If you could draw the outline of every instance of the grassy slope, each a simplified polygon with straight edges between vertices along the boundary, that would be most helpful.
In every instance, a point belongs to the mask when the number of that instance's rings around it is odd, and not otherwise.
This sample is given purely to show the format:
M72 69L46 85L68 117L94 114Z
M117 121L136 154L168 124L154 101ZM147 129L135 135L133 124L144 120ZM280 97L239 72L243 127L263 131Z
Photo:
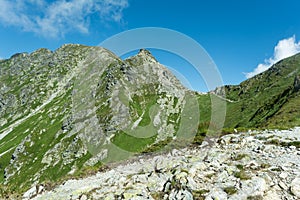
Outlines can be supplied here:
M226 91L226 98L233 100L234 102L227 104L227 116L225 126L228 127L278 127L276 128L299 125L299 115L297 114L295 109L299 106L299 95L294 90L294 85L295 77L300 74L300 55L295 56L284 60L275 65L267 71L252 78L242 83L238 86L229 86L225 87Z
M243 82L239 85L233 86L225 86L226 98L231 101L226 101L226 108L227 112L224 126L224 130L227 130L235 128L288 128L300 125L300 116L299 112L300 108L300 95L299 91L295 91L294 85L296 77L300 75L300 53L298 55L288 58L278 63L265 72ZM211 119L211 99L216 97L208 94L206 95L200 95L198 99L200 110L200 118L199 133L206 131ZM224 100L219 99L220 102Z
M61 162L54 166L43 171L40 170L46 165L41 161L46 152L60 142L66 146L74 139L67 137L63 139L66 135L62 130L63 119L70 113L71 98L72 87L65 86L66 91L55 98L43 108L20 124L14 127L11 132L0 141L0 175L0 198L13 193L18 193L26 191L34 181L34 176L39 172L41 176L40 181L56 181L62 179L70 170L72 164L65 165ZM8 127L19 119L27 115L49 97L56 87L57 81L54 81L52 86L49 87L48 83L53 80L61 80L66 74L69 68L75 61L71 59L66 61L63 66L50 67L50 62L60 63L60 58L52 59L53 54L43 52L43 50L39 50L22 58L22 55L15 56L11 59L2 61L0 65L1 74L0 78L1 82L0 87L6 86L10 89L6 92L1 92L4 98L8 95L15 95L17 99L16 103L13 108L8 106L1 118L9 120L6 124L0 128L0 134ZM84 161L92 156L87 154L74 163L78 168L82 168ZM28 90L28 101L23 105L21 105L22 96L20 93L24 90ZM5 168L9 174L14 174L4 185L5 180L4 173ZM23 73L16 73L19 69ZM18 66L19 68L14 69L14 65ZM14 117L20 113L18 118ZM15 160L11 158L18 156ZM83 47L78 47L79 51Z
M287 128L289 128L300 125L300 111L299 113L300 107L300 97L299 93L287 100L287 102L281 108L271 119L267 121L266 126L267 127L275 128L278 127L279 124L281 128L289 129Z

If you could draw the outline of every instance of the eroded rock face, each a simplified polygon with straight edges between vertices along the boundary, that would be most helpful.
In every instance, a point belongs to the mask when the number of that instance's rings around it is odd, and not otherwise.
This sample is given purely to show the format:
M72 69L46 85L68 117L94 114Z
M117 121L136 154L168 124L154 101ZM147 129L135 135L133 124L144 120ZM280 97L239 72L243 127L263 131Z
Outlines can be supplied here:
M288 199L295 200L300 198L299 182L300 166L300 146L298 145L300 140L300 127L295 129L279 131L250 131L246 133L232 134L221 137L213 146L202 145L202 146L178 150L174 150L170 153L146 158L141 156L118 166L114 167L106 172L101 172L93 176L87 178L76 180L69 180L63 185L57 186L54 190L44 192L38 195L35 199L63 199L72 196L72 198L97 199L205 199L239 200L242 199L261 199L265 200L282 199Z

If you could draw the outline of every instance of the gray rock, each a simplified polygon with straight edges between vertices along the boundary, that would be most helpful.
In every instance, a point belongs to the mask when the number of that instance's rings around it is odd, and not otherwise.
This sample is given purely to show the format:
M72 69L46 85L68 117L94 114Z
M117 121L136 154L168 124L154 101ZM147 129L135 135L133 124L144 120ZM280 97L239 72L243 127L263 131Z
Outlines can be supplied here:
M227 200L228 198L228 197L227 193L222 190L223 189L217 188L213 188L210 192L206 197L205 200Z
M296 174L300 174L299 168L294 166L300 166L300 160L296 154L291 153L280 146L264 144L262 137L268 138L264 134L275 137L285 135L285 138L293 138L297 135L293 130L285 132L280 131L253 132L251 136L247 134L236 135L236 143L228 143L226 147L219 144L216 144L210 148L204 150L203 148L184 149L179 153L175 149L173 153L151 157L139 158L132 162L122 164L106 172L100 172L93 176L77 180L67 181L64 185L60 185L52 191L46 191L38 195L36 199L43 198L45 199L66 198L75 191L79 194L86 194L90 191L89 195L96 199L112 199L117 196L121 198L122 195L127 198L132 199L152 199L156 194L159 198L170 199L193 199L192 193L206 199L228 199L232 200L251 199L275 200L285 198L289 200L293 200L299 197L299 178L292 179ZM243 155L247 155L247 159L237 159L236 155ZM248 177L243 177L243 175L236 173L246 171ZM243 146L239 144L243 141L247 141ZM254 152L253 149L265 150ZM253 134L259 134L259 139ZM273 154L275 158L269 157Z
M263 198L263 200L281 200L280 196L279 196L277 191L273 189L274 190L271 190L267 191Z
M234 198L232 199L241 199L249 197L259 196L263 196L265 191L267 190L267 186L265 180L262 178L256 177L252 178L252 179L244 181L241 182L241 190L239 190L237 194L233 195Z
M298 178L300 177L296 178L292 181L291 186L291 192L298 198L300 198L300 178Z
M26 199L32 199L30 198L37 194L37 190L36 186L34 186L31 188L23 194L23 198Z
M81 196L79 200L88 200L88 197L84 194L82 195Z
M282 179L286 179L289 175L287 172L283 172L278 176Z
M281 186L279 187L286 191L288 190L288 186L282 181L279 181L278 185Z

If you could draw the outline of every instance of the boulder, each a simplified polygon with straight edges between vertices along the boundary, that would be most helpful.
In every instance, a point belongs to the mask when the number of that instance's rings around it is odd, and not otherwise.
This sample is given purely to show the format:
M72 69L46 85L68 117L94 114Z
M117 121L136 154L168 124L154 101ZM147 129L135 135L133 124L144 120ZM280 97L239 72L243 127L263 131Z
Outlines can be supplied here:
M298 198L300 198L300 177L296 178L292 181L291 186L291 190L292 194L296 196Z

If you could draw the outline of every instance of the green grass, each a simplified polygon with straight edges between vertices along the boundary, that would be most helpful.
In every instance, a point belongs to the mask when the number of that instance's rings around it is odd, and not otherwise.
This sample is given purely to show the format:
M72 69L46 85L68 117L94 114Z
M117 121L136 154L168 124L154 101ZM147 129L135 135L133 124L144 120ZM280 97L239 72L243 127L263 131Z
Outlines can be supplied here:
M43 168L44 164L40 163L43 157L47 150L53 148L54 146L59 140L62 136L59 138L55 138L56 133L61 129L61 124L62 116L56 120L54 124L47 127L43 126L45 124L39 123L40 127L37 128L35 133L32 134L32 140L35 141L33 145L25 150L28 155L25 155L18 158L18 162L22 162L23 164L20 170L21 173L17 176L14 176L14 178L10 179L9 183L12 188L17 190L24 191L30 186L33 180L31 180L33 174L34 174ZM47 169L42 176L42 180L44 178L53 181L65 174L71 169L68 166L64 166L57 169L53 168L47 168L53 171L50 175L47 175ZM48 129L44 135L39 135L39 131L44 127ZM43 122L47 124L46 120ZM34 162L34 158L38 158L35 160ZM23 186L20 189L19 186Z
M300 141L295 141L287 142L281 141L278 139L274 139L267 141L266 144L271 144L279 146L287 147L294 146L298 148L300 148Z
M145 85L146 89L146 93L145 91L143 95L135 95L132 97L132 101L129 102L129 106L132 119L135 120L142 116L142 120L140 121L138 125L141 126L146 126L150 124L151 122L151 108L156 105L157 99L160 97L156 94L153 94L153 91L155 91L155 86L151 85L150 84L147 88Z
M155 200L159 200L163 199L164 195L164 192L159 191L157 192L153 192L151 193L151 197Z
M41 162L41 161L45 154L49 149L53 148L55 144L59 143L65 134L62 134L57 137L57 133L61 130L63 116L67 113L62 112L66 110L65 104L69 99L61 96L55 98L52 102L47 105L41 111L29 118L23 123L18 126L2 140L0 146L1 152L13 148L12 150L0 158L1 167L0 172L3 174L5 167L9 166L9 165L10 157L16 146L18 144L23 141L26 136L30 135L30 140L34 142L25 142L24 145L26 154L18 154L17 163L22 163L22 166L14 176L9 178L8 185L11 192L18 193L26 191L31 185L33 181L33 176L45 166ZM50 167L41 174L41 180L53 181L67 174L70 170L70 166L62 166L58 164L57 166L52 168ZM55 118L50 118L47 113L50 108L53 108L58 105L57 113L53 117ZM11 167L9 167L8 172L10 173L16 170ZM3 176L1 176L0 182L4 182ZM53 124L49 123L54 119L55 119ZM45 129L44 133L40 132ZM64 95L70 95L68 93Z
M40 170L46 165L40 162L48 150L53 148L56 144L61 143L61 147L54 153L59 156L62 152L68 149L73 140L74 136L66 138L67 133L63 133L61 129L63 120L66 116L70 115L71 111L72 95L72 84L65 87L67 91L62 95L57 97L51 102L38 112L16 127L5 137L0 142L0 153L7 152L0 157L0 186L0 193L1 197L6 194L18 194L27 190L35 180L33 179L36 173L40 173L40 181L48 182L60 180L64 178L74 165L78 170L82 169L85 162L89 159L91 155L87 154L80 158L74 158L71 151L71 157L75 159L71 163L64 165L61 160L55 166L51 166L43 171ZM19 64L23 64L22 68L16 69L23 72L22 78L20 74L10 74L13 67L9 59L0 63L1 67L1 74L7 74L0 77L1 82L10 88L9 93L16 95L16 105L13 107L9 107L1 117L5 117L8 121L4 126L0 128L0 133L3 131L18 119L11 120L17 114L21 114L18 118L20 119L29 114L46 99L47 95L51 94L50 88L46 88L50 79L56 83L68 73L73 65L76 65L76 61L71 56L74 50L72 46L63 63L61 62L59 66L51 67L47 65L37 63L39 55L28 55L25 61L19 57L15 57L14 65ZM11 157L16 148L23 140L25 151L23 153L19 153L17 158L13 163L17 165L21 164L18 172L10 163ZM21 98L20 93L26 87L29 91L26 105L22 106L20 102ZM8 179L8 184L3 187L4 179L3 175L5 167L9 173L16 172L13 176ZM76 148L80 149L81 142L78 141ZM24 142L25 137L30 138L30 141ZM45 62L50 61L46 59L41 62ZM32 67L26 65L30 63ZM40 94L43 90L44 94Z
M244 170L244 166L240 164L236 165L236 167L240 170Z
M141 152L143 153L147 153L156 152L161 150L169 144L170 144L170 143L173 139L170 137L167 138L167 139L160 141L156 143L150 145Z
M240 171L234 173L234 175L235 177L240 179L243 180L247 180L251 179L251 178L248 173L244 170L240 170Z
M111 140L111 142L120 148L127 151L132 152L142 152L146 147L154 142L156 138L156 135L149 138L139 138L131 136L122 131L119 131Z
M239 161L245 158L249 157L249 155L247 154L240 154L236 155L237 156L233 159L236 161Z
M224 190L228 195L232 195L236 193L237 193L237 191L236 187L232 186L231 186L224 188Z
M227 115L225 125L227 127L268 128L289 128L295 126L300 125L300 115L298 111L300 106L299 94L297 94L293 91L293 87L295 76L299 75L300 55L295 56L284 60L278 63L269 70L251 79L244 81L238 86L229 86L225 87L226 93L226 97L236 102L227 103Z
M198 200L204 200L205 199L205 195L210 192L210 191L206 189L202 189L200 190L193 190L192 193L193 197Z
M198 95L198 101L200 116L200 124L206 123L210 121L211 119L211 99L209 95Z

